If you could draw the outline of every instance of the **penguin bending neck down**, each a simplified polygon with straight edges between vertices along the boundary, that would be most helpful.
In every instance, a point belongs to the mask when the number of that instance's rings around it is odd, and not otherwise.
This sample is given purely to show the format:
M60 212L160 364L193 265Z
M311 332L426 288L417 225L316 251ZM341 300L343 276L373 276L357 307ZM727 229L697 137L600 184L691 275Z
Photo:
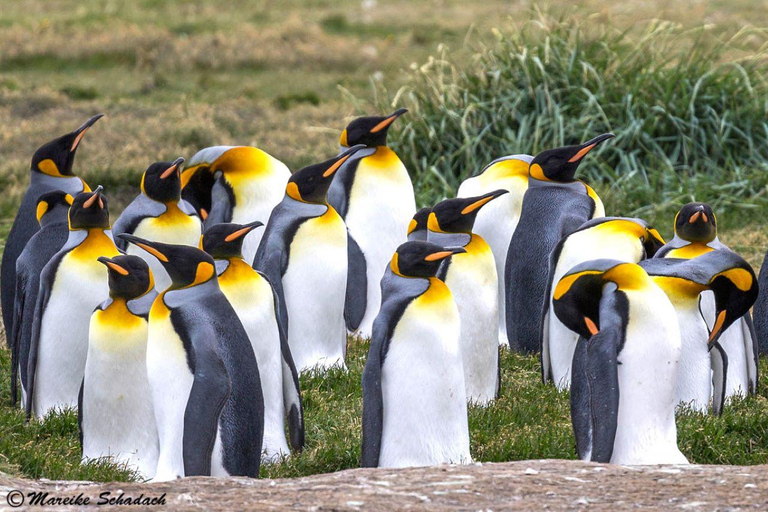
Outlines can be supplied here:
M420 209L419 209L413 217L409 224L407 232L407 237L408 241L427 241L427 223L429 215L431 212L431 207L425 207Z
M155 480L159 481L194 475L258 477L264 425L264 405L258 365L247 334L237 315L219 287L213 258L198 248L150 241L122 233L121 238L140 247L161 262L171 279L171 286L157 296L150 310L147 351L147 368L160 441L159 458Z

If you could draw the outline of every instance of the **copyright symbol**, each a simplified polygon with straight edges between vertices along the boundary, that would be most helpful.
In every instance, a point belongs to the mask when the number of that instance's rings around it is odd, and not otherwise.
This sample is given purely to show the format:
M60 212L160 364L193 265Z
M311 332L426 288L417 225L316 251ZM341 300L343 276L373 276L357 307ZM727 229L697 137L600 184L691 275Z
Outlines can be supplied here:
M12 490L7 494L6 501L10 507L15 508L22 506L24 503L24 495L22 491L16 490Z

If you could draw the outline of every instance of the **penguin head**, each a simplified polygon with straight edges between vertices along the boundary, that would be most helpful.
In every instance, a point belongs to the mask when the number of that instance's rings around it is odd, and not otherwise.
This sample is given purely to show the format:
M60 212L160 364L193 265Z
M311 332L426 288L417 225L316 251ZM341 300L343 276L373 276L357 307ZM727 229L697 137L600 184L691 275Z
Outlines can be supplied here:
M711 350L718 341L722 334L726 330L736 321L745 315L755 303L758 293L758 284L754 271L746 261L738 257L737 261L728 265L728 268L718 273L710 280L709 287L715 296L715 323L710 333L707 347ZM714 251L693 259L704 258L704 262L718 258L726 251Z
M407 236L408 241L427 241L427 224L429 215L431 212L431 207L425 207L418 210L410 222L408 227Z
M717 236L717 222L716 217L711 206L705 203L695 202L684 205L676 215L674 228L675 234L685 241L693 242L708 243L713 241Z
M83 137L88 129L98 120L104 115L99 114L92 117L74 131L48 142L42 146L34 153L31 164L31 171L55 177L61 177L74 176L72 169L76 151Z
M434 277L436 274L443 260L455 254L467 252L464 248L444 248L440 246L429 242L421 241L409 241L400 245L394 254L390 264L390 268L392 272L403 277L424 278Z
M261 221L256 221L248 224L222 223L212 226L205 231L201 238L200 248L216 259L242 258L242 247L245 236L254 229L264 225Z
M36 207L36 217L39 224L43 225L43 219L48 216L60 212L65 216L75 200L72 196L61 190L56 190L42 194L38 199Z
M528 174L533 178L544 181L567 182L573 181L577 169L580 163L587 154L599 144L615 136L611 133L607 133L598 136L580 145L562 147L544 151L535 156L531 162Z
M449 199L442 201L433 207L428 217L427 225L429 230L434 232L457 233L464 233L471 234L472 230L478 211L485 205L496 198L509 192L507 189L500 189L483 195L466 198L461 198Z
M179 158L172 162L156 162L150 165L143 174L141 182L141 191L149 198L162 203L176 202L180 199L181 193L181 173L180 166L184 162L184 158Z
M349 148L337 156L324 162L307 166L292 174L286 188L286 194L293 199L301 202L322 204L326 204L326 196L336 171L340 168L343 163L359 150L366 147L360 144Z
M109 222L109 215L107 199L102 193L103 187L99 186L92 192L82 192L75 197L69 210L68 217L70 230L76 230L96 228L107 229L110 227Z
M343 147L351 147L358 144L362 144L370 148L374 148L378 146L386 146L387 134L388 130L393 122L400 116L409 111L406 109L402 108L385 117L378 116L364 117L358 118L352 121L341 134L340 139L340 145Z
M144 295L153 289L155 285L151 271L147 263L140 257L133 255L119 255L112 258L102 256L96 259L107 267L110 292L111 298L122 298L130 300Z
M213 258L205 252L193 246L167 244L143 239L126 233L120 233L118 237L137 246L147 252L159 261L167 272L172 281L170 289L190 288L217 278Z

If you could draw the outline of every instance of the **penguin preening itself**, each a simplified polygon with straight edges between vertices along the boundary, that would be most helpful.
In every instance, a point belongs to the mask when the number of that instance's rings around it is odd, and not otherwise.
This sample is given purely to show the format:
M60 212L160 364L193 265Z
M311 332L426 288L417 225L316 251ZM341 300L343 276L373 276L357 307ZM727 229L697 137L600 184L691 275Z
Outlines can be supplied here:
M23 393L25 389L28 359L36 301L39 289L41 271L51 259L65 244L69 235L68 220L68 212L74 198L65 192L58 190L42 194L37 202L36 215L41 229L31 237L16 262L16 286L14 304L13 329L8 338L11 347L12 361L11 391L13 404L17 403L19 374ZM23 403L26 398L22 396Z
M717 217L709 204L694 202L684 205L676 215L674 223L674 238L659 251L656 257L671 258L695 258L716 250L731 250L721 243L717 235ZM758 340L752 320L752 316L747 312L742 319L729 327L720 337L718 349L726 352L729 364L726 375L725 392L726 398L738 395L755 394L757 390L758 374L757 358L758 348ZM704 318L711 328L714 321L715 308L710 292L703 292L699 309L704 313ZM760 313L756 304L756 313Z
M510 192L482 209L475 220L473 231L484 239L493 252L496 265L498 280L499 322L499 345L507 346L505 302L505 283L504 272L510 241L519 221L522 209L523 199L528 187L528 174L532 155L517 154L503 157L495 160L489 164L476 176L464 180L458 190L457 197L461 198L481 195L499 189L504 189Z
M401 243L406 241L405 231L416 210L414 191L410 177L402 161L387 145L387 133L393 122L408 110L399 109L385 117L363 117L353 120L341 134L340 143L342 153L359 144L365 146L344 162L337 172L328 192L328 202L339 214L346 224L349 235L348 250L349 256L345 316L348 330L370 338L373 321L378 311L381 299L379 283L391 255Z
M598 145L615 135L606 133L580 145L563 147L544 151L533 158L530 165L528 189L525 193L519 221L510 242L505 265L505 305L507 332L510 348L517 351L532 353L538 350L543 308L548 279L548 256L560 240L590 219L604 216L604 207L594 190L585 183L574 178L575 172L585 156Z
M677 447L675 416L675 385L681 348L680 333L675 309L665 294L638 264L603 259L586 262L570 270L555 286L553 310L562 322L581 336L574 353L571 390L571 414L578 456L580 460L618 464L686 464L687 460Z
M347 339L344 312L347 276L347 228L336 210L326 202L326 194L335 174L343 163L364 146L358 145L329 160L303 168L292 175L286 187L285 197L272 212L254 262L254 268L265 275L276 291L279 301L278 313L282 328L287 334L289 346L297 369L303 371L314 367L325 368L345 365Z
M145 251L120 239L119 235L123 233L132 234L142 238L165 243L197 246L202 232L202 225L193 208L185 201L181 200L181 165L185 159L179 158L172 162L156 162L150 165L144 173L141 182L141 192L126 208L115 222L112 228L118 248L129 254L138 255L148 263L151 269L159 291L166 289L171 281L160 262Z
M428 242L447 248L460 247L465 250L442 263L438 276L450 289L458 308L460 319L460 334L459 341L463 366L466 395L468 400L481 405L485 405L496 398L500 390L500 369L498 335L498 280L493 252L482 237L473 232L473 224L478 213L486 205L508 193L505 188L478 196L444 200L433 207L428 219Z
M410 222L407 231L407 241L427 241L427 224L429 215L431 212L431 207L423 207L416 212Z
M711 398L713 413L720 415L726 398L726 379L732 363L746 365L745 361L731 361L730 355L719 342L722 335L750 309L757 296L757 279L750 265L742 258L730 250L719 249L691 259L666 258L646 260L640 263L654 282L666 292L676 310L680 327L682 348L676 387L676 402L688 405L695 410L706 412ZM710 329L704 319L703 301L699 299L701 293L708 290L714 294L714 326ZM750 380L746 386L750 391L756 388L757 380ZM757 366L757 354L750 354L752 365Z
M171 287L157 296L150 310L147 349L147 368L160 444L156 482L187 476L241 476L258 477L264 426L264 405L258 365L247 334L235 311L219 288L214 259L201 250L193 247L148 241L132 235L122 234L121 238L139 246L162 262L172 281Z
M579 264L596 259L609 259L634 263L653 256L664 244L664 240L658 232L641 219L616 217L604 217L588 221L575 231L565 237L555 246L550 255L547 292L543 306L541 333L541 352L542 376L544 383L551 381L560 389L569 389L571 381L571 364L578 339L578 335L551 313L554 287L569 270Z
M109 456L138 470L145 479L153 478L157 467L159 442L147 371L146 360L149 310L157 294L151 272L146 262L138 256L122 255L113 258L99 257L98 261L108 268L109 298L97 307L90 319L88 348L83 381L78 402L78 415L83 461Z
M100 186L93 192L82 192L75 197L68 213L69 231L67 242L48 262L41 273L39 289L32 326L26 382L26 410L28 418L32 413L40 419L53 409L75 407L84 372L88 343L88 333L91 314L98 305L108 298L109 293L107 269L98 261L99 256L113 257L119 254L109 229L109 215L106 198Z
M201 248L214 258L220 288L234 309L248 334L259 368L264 405L264 431L262 451L266 459L273 461L290 454L285 434L285 416L289 425L290 440L294 450L300 451L304 444L304 420L298 376L285 333L281 331L277 313L277 298L269 281L242 259L242 247L245 236L254 229L263 225L259 220L246 225L228 223L215 225L206 230L201 240Z
M230 222L244 224L258 220L264 222L268 219L272 210L281 200L291 173L284 163L258 148L246 146L214 146L201 150L191 157L182 174L182 198L189 202L197 211L204 222L204 227L209 227L216 224ZM252 263L264 231L256 229L247 236L243 246L243 256L247 262Z
M32 158L30 172L30 183L22 200L5 244L0 271L0 297L6 334L13 332L13 325L16 261L28 241L40 228L35 218L35 211L38 198L46 192L61 190L74 196L81 192L91 190L82 179L73 174L72 168L76 151L86 132L104 114L100 114L92 117L76 130L53 140L38 148Z
M361 467L398 467L471 462L466 401L459 335L460 323L458 310L447 286L435 276L442 262L454 254L464 252L462 248L446 249L428 242L410 241L400 246L392 257L390 271L382 284L382 305L373 325L373 335L362 379L363 394L362 445Z

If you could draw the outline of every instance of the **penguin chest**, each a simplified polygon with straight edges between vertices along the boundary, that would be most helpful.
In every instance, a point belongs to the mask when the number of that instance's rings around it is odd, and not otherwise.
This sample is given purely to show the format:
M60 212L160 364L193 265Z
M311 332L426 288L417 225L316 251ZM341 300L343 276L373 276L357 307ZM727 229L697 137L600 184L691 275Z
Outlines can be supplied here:
M473 235L473 240L464 248L467 252L455 255L451 259L445 279L446 284L450 290L456 302L461 319L462 339L465 335L482 344L487 336L491 336L495 333L498 311L497 274L494 257L488 245L478 235Z
M347 262L347 234L345 224L338 214L331 206L324 215L310 219L301 224L295 234L289 249L289 259L283 283L292 288L297 286L315 293L324 293L323 289L334 292L338 287L345 288L346 284ZM324 283L318 288L312 287Z
M200 220L195 216L188 215L181 211L176 205L171 205L166 212L156 217L148 217L144 219L139 223L134 232L136 236L150 240L164 243L196 246L198 244L202 229Z
M162 375L166 368L185 373L191 373L188 363L187 344L183 340L171 321L170 312L162 301L162 294L155 301L150 312L150 319L148 329L147 354L147 367L151 377L155 375Z

